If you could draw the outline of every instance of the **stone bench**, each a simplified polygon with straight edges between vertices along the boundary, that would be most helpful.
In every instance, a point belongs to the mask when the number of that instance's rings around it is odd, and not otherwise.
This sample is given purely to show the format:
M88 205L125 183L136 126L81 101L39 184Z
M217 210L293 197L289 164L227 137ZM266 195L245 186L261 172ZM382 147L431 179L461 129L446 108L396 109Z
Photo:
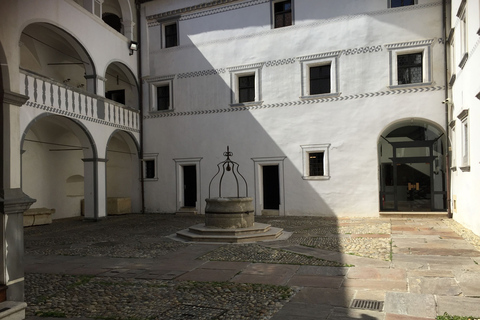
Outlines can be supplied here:
M52 214L55 213L55 209L41 208L33 208L25 211L23 217L23 225L24 227L40 225L51 224L52 222Z
M131 205L131 198L127 197L108 197L107 200L107 215L116 215L127 214L132 212Z

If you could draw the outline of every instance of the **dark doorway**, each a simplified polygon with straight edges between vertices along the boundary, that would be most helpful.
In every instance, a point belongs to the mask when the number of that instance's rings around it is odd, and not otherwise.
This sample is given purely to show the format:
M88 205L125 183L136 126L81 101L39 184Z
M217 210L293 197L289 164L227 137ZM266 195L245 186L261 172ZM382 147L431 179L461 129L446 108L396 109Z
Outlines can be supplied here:
M411 211L415 212L430 211L445 211L446 205L444 152L441 132L426 124L422 126L412 125L397 128L381 138L379 151L380 159L380 211Z
M184 193L184 207L196 207L197 195L196 169L196 165L190 165L188 166L183 166L183 171Z
M280 193L279 170L279 165L269 165L267 166L263 166L263 198L264 208L262 209L269 210L279 210L280 202Z
M125 90L123 89L119 90L106 91L105 96L106 98L122 104L125 104Z

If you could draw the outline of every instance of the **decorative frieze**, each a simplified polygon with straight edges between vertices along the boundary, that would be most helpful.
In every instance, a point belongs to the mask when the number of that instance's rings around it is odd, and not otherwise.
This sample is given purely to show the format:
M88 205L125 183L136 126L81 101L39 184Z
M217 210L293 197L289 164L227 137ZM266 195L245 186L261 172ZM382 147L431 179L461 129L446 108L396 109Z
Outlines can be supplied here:
M434 86L430 87L424 87L375 92L345 96L341 96L329 98L310 99L293 101L279 103L238 107L232 108L232 107L220 109L201 110L197 111L175 112L156 114L151 114L143 117L145 119L149 119L171 117L205 115L232 112L245 111L249 111L261 109L281 108L282 107L297 106L311 104L316 104L332 102L370 98L393 95L437 91L445 90L445 86Z

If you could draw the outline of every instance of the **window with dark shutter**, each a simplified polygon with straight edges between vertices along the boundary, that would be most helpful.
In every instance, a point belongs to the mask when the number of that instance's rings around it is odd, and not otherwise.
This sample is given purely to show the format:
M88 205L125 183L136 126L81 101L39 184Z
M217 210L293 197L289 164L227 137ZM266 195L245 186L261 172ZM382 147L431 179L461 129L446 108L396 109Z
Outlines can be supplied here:
M278 2L274 3L274 28L279 28L292 25L292 12L291 1L280 1L282 2Z
M253 75L249 75L249 76L238 77L239 89L239 103L250 102L255 101L255 76Z
M309 176L324 176L324 154L323 152L320 152L316 153L309 153Z
M166 25L164 29L165 39L165 48L173 47L178 45L178 41L177 24L173 23L174 24Z
M422 63L423 57L423 53L414 53L412 54L397 55L397 61L398 83L399 85L404 84L423 83L423 68Z
M310 95L329 93L331 92L331 65L330 64L326 65L318 66L314 67L310 67Z
M169 85L163 85L165 86L161 86L157 87L157 110L168 110L170 107L170 92Z

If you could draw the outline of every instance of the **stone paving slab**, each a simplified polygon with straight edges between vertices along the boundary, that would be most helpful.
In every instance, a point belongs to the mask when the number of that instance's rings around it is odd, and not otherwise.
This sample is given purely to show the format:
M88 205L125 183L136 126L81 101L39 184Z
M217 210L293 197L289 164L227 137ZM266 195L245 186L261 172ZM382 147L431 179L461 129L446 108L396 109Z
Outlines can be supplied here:
M354 298L356 290L349 288L341 288L337 289L331 288L322 288L306 287L296 294L291 300L291 302L298 303L304 303L314 305L325 305L345 307L350 307L353 298Z
M471 316L475 317L480 318L480 300L477 298L455 297L449 296L436 296L437 306L436 314L442 315L446 312L451 315L466 316Z
M352 268L346 267L335 267L313 266L300 266L300 267L296 273L298 275L308 275L329 276L343 276L347 274Z
M308 287L329 288L340 288L344 280L344 277L321 276L315 275L293 275L291 279L287 283L287 285L292 286Z
M430 318L435 318L437 314L436 309L436 304L434 295L428 294L419 294L399 292L387 292L385 302L385 312L394 314L407 315L419 317Z
M385 268L363 267L357 267L351 269L348 274L348 279L370 279L383 280L394 281L396 280L401 281L406 279L406 271L403 269L389 269Z
M431 318L417 317L405 315L393 314L387 313L385 316L385 320L435 320L435 318Z
M354 320L352 319L359 320L357 319L366 320L384 320L385 313L376 311L366 310L361 310L345 308L340 308L336 307L338 308L334 308L332 314L327 319L350 320Z
M453 296L457 296L461 294L462 290L454 278L435 278L429 277L425 278L421 277L409 277L408 280L410 293L429 294L440 295Z
M237 270L227 269L208 269L198 268L176 278L176 280L183 281L199 281L203 282L208 281L222 282L231 280L238 272Z
M343 282L342 286L352 288L359 288L373 290L399 291L407 291L407 284L406 280L402 281L389 281L383 280L361 279L347 279Z

